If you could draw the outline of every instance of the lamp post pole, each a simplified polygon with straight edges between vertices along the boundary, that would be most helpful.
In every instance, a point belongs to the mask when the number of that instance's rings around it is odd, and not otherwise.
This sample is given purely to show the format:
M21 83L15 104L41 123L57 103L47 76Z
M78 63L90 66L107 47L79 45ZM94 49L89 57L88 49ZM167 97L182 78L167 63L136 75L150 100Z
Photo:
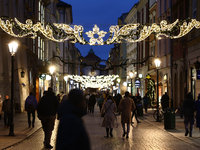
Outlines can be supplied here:
M159 109L159 84L158 86L159 82L159 76L158 71L160 70L158 70L160 66L161 62L158 58L154 60L156 68L157 68L157 122L160 122Z
M14 76L14 55L12 55L11 58L11 109L10 124L10 130L9 134L10 136L14 136L14 130L13 115L13 103L14 89L14 78L13 80Z
M12 42L8 44L10 53L11 53L11 107L10 105L11 109L10 124L9 136L14 136L14 130L13 115L13 109L14 93L14 56L17 51L18 45L18 43L16 42Z
M159 87L158 82L159 84L158 80L159 82L159 78L158 74L159 76L158 71L158 67L157 70L157 122L161 121L160 120L159 115Z
M132 84L133 72L130 72L129 74L131 81L131 96L133 96Z

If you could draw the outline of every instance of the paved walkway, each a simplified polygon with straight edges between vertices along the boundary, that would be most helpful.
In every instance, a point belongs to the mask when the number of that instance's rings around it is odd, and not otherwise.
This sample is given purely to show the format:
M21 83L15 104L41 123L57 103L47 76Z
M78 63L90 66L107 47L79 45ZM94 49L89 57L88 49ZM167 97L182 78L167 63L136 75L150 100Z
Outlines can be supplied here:
M118 116L118 122L119 126L113 130L114 138L104 138L105 133L106 135L105 128L101 127L102 118L100 118L99 109L95 107L95 114L87 114L84 118L83 116L84 123L89 135L91 144L91 150L120 150L124 149L128 150L134 149L138 150L149 149L156 149L173 150L177 149L184 150L191 149L195 150L200 149L200 134L197 128L194 129L193 137L185 137L184 132L183 119L176 115L176 129L172 130L164 130L164 122L155 122L152 114L154 110L149 109L147 114L144 114L144 116L139 118L141 122L140 124L135 123L131 128L130 135L130 139L122 138L122 128L120 122L120 116ZM3 120L0 121L0 149L17 150L23 150L21 149L30 150L38 150L45 149L42 142L44 137L43 132L41 128L40 120L36 119L35 128L28 128L27 117L26 112L21 114L15 114L14 118L15 128L14 130L15 136L13 137L8 136L9 129L4 129ZM53 132L51 144L55 147L56 132L57 126L59 122L56 120L56 124L54 132Z

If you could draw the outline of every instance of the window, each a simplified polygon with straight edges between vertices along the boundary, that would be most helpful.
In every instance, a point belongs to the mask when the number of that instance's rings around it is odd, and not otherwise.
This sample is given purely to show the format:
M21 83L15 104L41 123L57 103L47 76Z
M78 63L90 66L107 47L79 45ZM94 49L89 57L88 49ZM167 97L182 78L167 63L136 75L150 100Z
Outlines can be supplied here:
M38 38L38 59L42 59L40 60L44 61L44 40L39 37Z
M41 23L44 23L44 21L45 15L44 17L45 13L44 14L45 10L45 9L42 3L41 2L40 0L39 3L39 16L38 14L39 18L38 18L40 22L41 20Z
M197 7L197 0L193 0L192 3L192 18L195 19L196 19Z

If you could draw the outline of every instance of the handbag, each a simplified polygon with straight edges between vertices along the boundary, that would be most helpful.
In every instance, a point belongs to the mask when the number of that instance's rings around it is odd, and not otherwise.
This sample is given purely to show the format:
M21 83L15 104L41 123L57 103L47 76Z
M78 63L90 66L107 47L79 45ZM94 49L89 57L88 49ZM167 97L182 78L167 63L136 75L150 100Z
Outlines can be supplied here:
M105 115L105 114L112 104L112 102L110 105L106 110L101 116L104 117Z

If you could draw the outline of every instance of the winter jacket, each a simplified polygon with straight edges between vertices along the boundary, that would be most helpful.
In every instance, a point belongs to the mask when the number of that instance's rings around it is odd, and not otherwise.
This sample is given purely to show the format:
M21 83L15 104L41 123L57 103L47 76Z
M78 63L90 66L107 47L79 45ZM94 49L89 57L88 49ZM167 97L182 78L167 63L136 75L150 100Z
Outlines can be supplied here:
M42 97L38 104L37 109L38 116L55 116L58 108L59 102L53 92L47 92L47 94Z
M2 112L3 110L4 112L5 113L10 114L11 112L11 100L9 99L5 99L3 102Z
M38 104L37 100L33 95L29 95L26 99L25 103L25 107L26 109L28 105L33 104L34 108L36 109Z
M79 109L75 106L68 100L62 102L58 110L58 114L60 117L60 122L58 127L56 145L56 150L90 150L90 146L89 139L81 118L82 117L86 114L84 110Z
M131 122L131 112L136 109L135 103L134 103L133 99L129 98L130 97L125 97L125 98L121 100L119 105L119 109L122 113L121 114L121 123L124 123L122 124L126 123L130 124Z
M196 120L196 126L199 127L200 127L200 99L199 99L195 102L194 109L196 112L197 110L196 114L196 118L197 122Z
M182 109L183 107L183 113L185 118L194 118L194 107L195 101L191 98L186 98L188 99L184 100L183 105Z
M115 113L117 110L116 104L110 99L108 99L104 104L101 111L101 117L102 115L105 111L106 111L103 121L102 120L102 125L100 126L104 127L109 128L114 128L114 122L116 119Z

